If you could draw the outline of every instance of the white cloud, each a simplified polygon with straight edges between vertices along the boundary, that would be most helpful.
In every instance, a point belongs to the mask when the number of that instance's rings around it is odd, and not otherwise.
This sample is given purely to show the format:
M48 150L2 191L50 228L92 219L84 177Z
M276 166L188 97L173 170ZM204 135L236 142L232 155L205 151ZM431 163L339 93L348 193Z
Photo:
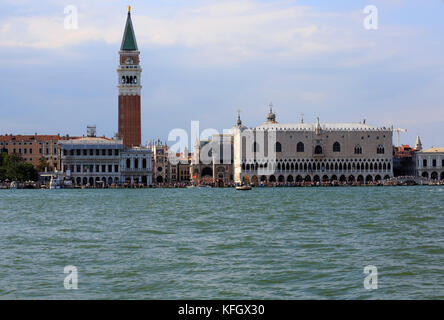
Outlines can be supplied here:
M262 3L247 1L220 1L192 8L178 9L166 18L145 15L141 12L133 11L133 20L139 47L179 47L195 49L194 58L201 63L229 63L264 57L289 58L309 57L313 55L362 49L376 46L375 42L369 42L362 38L361 23L356 17L356 13L340 13L322 12L313 8L278 2ZM54 16L10 17L0 23L0 47L26 47L42 49L60 49L71 48L88 41L105 42L119 46L123 32L124 16L112 10L105 12L101 9L79 7L79 30L65 30L63 26L64 15L60 14Z

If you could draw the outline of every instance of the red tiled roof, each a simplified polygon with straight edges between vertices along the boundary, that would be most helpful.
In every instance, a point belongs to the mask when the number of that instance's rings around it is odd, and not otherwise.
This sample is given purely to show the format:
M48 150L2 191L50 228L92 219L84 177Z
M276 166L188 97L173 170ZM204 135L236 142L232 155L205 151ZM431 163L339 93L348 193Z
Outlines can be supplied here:
M53 141L63 140L78 139L79 137L60 136L58 135L0 135L0 141L6 142L13 141L20 141L29 142L37 140L38 141L46 141L55 140Z

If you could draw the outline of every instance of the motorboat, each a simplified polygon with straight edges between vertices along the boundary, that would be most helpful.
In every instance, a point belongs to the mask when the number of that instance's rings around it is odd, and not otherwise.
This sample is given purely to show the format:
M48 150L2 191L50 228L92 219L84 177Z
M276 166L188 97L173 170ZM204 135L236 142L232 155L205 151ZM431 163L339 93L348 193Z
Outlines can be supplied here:
M50 181L49 188L50 189L60 189L61 187L61 180L53 176L52 176Z
M251 186L245 185L241 185L243 186L236 186L236 190L242 190L242 191L246 190L250 190L252 189Z

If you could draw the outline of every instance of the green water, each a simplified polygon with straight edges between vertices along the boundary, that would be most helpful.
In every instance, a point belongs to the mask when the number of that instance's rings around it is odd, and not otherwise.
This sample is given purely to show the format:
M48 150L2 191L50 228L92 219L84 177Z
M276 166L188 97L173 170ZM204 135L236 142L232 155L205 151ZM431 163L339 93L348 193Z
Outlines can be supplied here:
M256 188L251 191L238 191L231 189L33 190L0 190L0 299L26 298L63 299L394 299L444 299L444 187L338 187L334 188ZM378 267L378 290L365 290L363 283L365 276L363 269L367 264ZM78 290L64 289L64 268L69 264L78 268Z

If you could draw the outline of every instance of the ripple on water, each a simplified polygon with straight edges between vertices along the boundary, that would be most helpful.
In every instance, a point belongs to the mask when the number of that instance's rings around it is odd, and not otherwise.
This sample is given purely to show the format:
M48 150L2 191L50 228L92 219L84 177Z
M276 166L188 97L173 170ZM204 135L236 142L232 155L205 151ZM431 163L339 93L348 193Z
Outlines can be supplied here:
M444 224L441 194L444 188L423 186L408 188L258 188L242 193L229 189L50 190L0 190L0 298L167 299L296 299L305 298L328 299L336 298L355 299L439 299L444 297L444 247L442 237ZM79 289L72 296L63 289L63 267L74 264L79 270ZM363 289L364 265L378 266L379 289L371 293Z

